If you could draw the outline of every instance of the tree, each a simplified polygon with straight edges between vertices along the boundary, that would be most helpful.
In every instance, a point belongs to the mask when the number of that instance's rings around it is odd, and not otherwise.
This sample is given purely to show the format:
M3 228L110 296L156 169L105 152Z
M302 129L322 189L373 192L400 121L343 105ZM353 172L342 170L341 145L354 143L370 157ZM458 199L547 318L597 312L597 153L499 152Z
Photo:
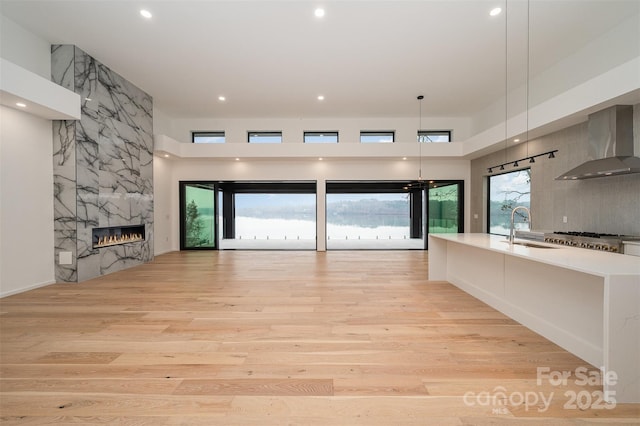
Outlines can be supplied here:
M198 246L201 240L201 234L203 230L204 226L203 222L199 216L198 207L194 200L193 200L187 204L186 209L185 227L186 229L186 245L189 247Z
M504 200L500 210L510 213L517 205L521 204L520 200L524 197L530 195L531 171L530 169L526 169L519 171L526 173L527 190L518 190L512 189L508 191L501 191L504 195ZM518 216L522 219L528 219L524 214L516 211L516 216Z
M523 169L490 177L490 182L491 192L489 202L489 208L490 222L489 227L491 233L507 235L510 228L510 218L513 208L519 205L530 206L530 195L531 173L530 169ZM519 211L515 213L517 221L523 221L527 217Z

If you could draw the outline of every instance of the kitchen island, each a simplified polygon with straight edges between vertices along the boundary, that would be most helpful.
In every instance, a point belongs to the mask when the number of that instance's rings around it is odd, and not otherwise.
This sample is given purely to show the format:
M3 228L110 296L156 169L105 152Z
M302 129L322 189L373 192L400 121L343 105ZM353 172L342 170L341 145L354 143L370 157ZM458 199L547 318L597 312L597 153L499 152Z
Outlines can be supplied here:
M447 281L451 283L602 370L603 377L618 377L603 381L603 392L610 401L640 403L640 261L638 257L578 248L537 243L530 246L508 243L505 237L485 234L429 234L429 280Z

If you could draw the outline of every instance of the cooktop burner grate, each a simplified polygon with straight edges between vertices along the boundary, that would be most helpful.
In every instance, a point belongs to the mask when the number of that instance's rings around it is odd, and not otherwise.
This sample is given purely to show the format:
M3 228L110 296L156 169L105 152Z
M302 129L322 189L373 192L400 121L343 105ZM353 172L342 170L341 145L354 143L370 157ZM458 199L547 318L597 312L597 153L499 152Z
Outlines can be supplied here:
M565 235L582 237L593 238L599 238L618 237L622 237L621 235L617 234L598 233L592 232L565 231L558 231L553 234L561 235Z

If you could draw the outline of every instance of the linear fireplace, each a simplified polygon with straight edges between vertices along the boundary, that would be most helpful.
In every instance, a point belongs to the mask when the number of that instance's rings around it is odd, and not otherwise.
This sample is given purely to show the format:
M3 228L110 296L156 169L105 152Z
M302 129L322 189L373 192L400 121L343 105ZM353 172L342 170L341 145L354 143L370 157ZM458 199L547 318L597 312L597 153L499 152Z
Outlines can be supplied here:
M135 225L133 226L119 226L99 228L92 228L92 240L93 248L98 248L131 243L140 242L145 240L145 225Z

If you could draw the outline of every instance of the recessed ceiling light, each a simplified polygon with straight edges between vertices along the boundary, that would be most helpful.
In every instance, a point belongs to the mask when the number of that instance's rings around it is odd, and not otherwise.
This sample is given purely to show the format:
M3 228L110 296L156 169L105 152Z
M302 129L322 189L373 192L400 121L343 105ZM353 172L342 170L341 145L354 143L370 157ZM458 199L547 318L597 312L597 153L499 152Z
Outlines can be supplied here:
M240 158L235 158L235 161L240 161Z
M16 105L17 106L22 108L26 108L27 105L26 104L21 102L17 102Z
M165 159L166 158L169 158L169 154L164 154Z
M140 11L140 15L145 18L148 19L150 19L152 16L151 12L145 9L141 9Z
M516 143L521 141L519 140L521 139L517 139L517 138L512 141Z
M321 157L318 158L319 161L323 161L323 158Z
M219 96L218 99L220 101L225 101L226 99L226 97L224 96Z
M407 160L407 157L403 157L402 160Z
M325 16L325 10L322 8L316 8L314 12L314 15L319 18L321 18Z
M325 99L323 95L320 95L316 98L320 101L321 101Z
M493 9L489 12L490 16L495 16L499 15L502 11L503 10L499 7L497 7Z

